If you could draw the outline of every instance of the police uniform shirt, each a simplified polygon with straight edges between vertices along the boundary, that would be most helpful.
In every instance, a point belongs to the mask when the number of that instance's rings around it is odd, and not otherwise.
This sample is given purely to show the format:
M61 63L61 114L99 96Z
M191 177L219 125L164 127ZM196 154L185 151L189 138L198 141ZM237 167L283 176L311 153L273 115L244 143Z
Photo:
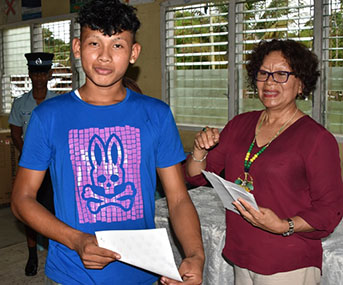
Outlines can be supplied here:
M36 100L33 98L32 90L27 93L24 94L20 97L15 99L13 103L8 122L13 125L24 128L23 129L23 139L25 136L26 130L33 110L37 105ZM59 94L53 92L48 90L47 93L45 100L52 98L59 95Z

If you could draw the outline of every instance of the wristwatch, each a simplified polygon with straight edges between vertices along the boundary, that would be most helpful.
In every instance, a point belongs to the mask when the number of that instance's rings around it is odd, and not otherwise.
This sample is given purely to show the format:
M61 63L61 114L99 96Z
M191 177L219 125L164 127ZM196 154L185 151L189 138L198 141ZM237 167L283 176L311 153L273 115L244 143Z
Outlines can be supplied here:
M292 219L288 218L287 219L289 226L289 228L287 232L282 233L282 236L287 237L293 234L294 232L294 221Z

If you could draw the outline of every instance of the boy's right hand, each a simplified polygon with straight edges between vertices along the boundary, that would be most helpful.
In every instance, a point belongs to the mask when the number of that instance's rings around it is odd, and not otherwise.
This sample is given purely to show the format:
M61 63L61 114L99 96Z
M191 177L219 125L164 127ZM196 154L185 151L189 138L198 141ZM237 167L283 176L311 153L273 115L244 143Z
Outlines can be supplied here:
M110 263L122 257L119 254L107 249L99 247L95 236L87 233L82 233L80 238L75 246L75 250L79 255L85 267L89 269L101 269Z

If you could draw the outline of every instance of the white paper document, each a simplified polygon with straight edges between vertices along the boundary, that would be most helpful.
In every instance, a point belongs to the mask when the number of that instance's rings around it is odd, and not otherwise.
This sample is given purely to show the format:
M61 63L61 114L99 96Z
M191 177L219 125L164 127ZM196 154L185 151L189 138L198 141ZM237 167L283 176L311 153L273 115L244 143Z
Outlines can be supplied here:
M202 171L205 176L210 182L217 193L222 202L224 207L239 214L238 210L232 205L232 202L236 201L240 198L242 198L250 204L258 211L258 207L254 197L251 193L247 192L244 188L232 182L226 180L214 173L202 170Z
M166 229L164 228L158 228L160 229L137 230L119 230L97 231L95 233L99 246L113 251L121 255L121 259L119 261L144 269L157 274L171 278L178 281L182 281L176 265Z

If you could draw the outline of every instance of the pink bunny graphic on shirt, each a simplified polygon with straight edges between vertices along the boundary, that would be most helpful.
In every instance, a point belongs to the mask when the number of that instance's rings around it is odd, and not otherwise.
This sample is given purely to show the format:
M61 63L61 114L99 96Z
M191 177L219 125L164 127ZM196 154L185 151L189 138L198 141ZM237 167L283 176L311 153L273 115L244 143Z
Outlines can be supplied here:
M98 213L102 208L110 206L118 207L125 211L131 211L137 191L133 182L125 182L125 169L123 168L124 156L124 150L121 140L114 134L112 134L105 143L100 136L94 134L89 142L88 153L91 168L90 172L91 184L84 185L82 193L82 198L87 202L87 206L90 212L94 214Z

